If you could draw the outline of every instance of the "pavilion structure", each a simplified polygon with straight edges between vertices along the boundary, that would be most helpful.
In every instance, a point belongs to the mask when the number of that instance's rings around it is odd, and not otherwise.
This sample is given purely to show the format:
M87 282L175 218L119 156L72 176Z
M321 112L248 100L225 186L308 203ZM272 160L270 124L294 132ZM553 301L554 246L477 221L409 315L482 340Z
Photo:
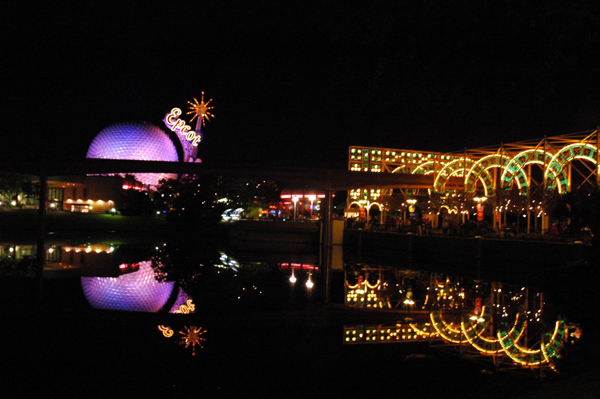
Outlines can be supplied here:
M349 204L369 209L375 206L382 210L412 206L407 200L416 199L421 209L434 215L434 224L441 211L462 215L463 221L471 215L477 215L481 221L484 201L487 215L491 211L494 229L506 222L506 214L516 214L527 217L527 231L533 228L547 232L549 222L548 213L553 202L562 194L573 191L598 191L600 177L599 164L600 130L594 130L482 148L470 149L448 153L372 147L349 146L348 170L358 172L420 174L433 175L433 183L429 189L355 189L349 191ZM399 196L405 201L400 204L389 199Z

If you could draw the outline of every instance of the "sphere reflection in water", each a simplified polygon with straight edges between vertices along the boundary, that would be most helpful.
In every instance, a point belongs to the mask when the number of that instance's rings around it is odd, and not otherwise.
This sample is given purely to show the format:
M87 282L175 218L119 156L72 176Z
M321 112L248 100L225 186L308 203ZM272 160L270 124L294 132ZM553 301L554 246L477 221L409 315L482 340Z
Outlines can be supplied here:
M174 282L160 282L156 281L150 261L140 262L140 266L138 271L116 277L82 277L81 282L85 297L92 307L99 309L128 311L157 312L162 309L172 293Z

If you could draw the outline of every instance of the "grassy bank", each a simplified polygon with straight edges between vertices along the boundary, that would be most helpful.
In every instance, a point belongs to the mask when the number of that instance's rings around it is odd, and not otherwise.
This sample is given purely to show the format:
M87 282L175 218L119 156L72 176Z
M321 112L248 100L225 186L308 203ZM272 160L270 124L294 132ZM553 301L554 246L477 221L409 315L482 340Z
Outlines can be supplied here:
M45 228L47 241L58 241L76 243L81 242L110 243L117 244L134 242L138 240L145 242L149 240L159 240L169 232L169 226L165 220L152 217L111 215L105 214L88 214L57 211L50 211L46 213ZM37 235L39 223L38 210L22 210L2 209L0 213L0 241L35 242Z

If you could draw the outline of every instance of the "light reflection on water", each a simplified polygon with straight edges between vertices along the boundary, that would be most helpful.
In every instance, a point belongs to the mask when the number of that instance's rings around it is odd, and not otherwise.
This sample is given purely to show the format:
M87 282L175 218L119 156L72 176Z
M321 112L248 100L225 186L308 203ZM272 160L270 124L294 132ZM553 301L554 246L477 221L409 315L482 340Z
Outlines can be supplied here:
M434 272L362 265L348 265L345 271L345 305L364 308L381 309L400 309L403 319L392 325L360 325L344 327L344 343L349 344L374 344L424 341L432 345L452 347L459 353L471 351L480 356L488 356L494 368L520 366L528 369L546 367L556 371L556 363L561 357L561 351L568 342L572 343L582 335L578 325L570 324L562 317L544 311L545 303L543 293L530 291L528 287L463 278Z
M390 342L391 337L398 337L400 342L408 340L420 330L419 338L428 343L433 326L438 337L444 334L451 339L474 340L473 334L461 338L462 316L474 313L478 297L481 303L477 314L488 315L492 309L496 317L481 324L486 330L509 331L508 326L515 321L515 315L525 309L530 331L547 333L541 326L532 327L538 318L547 326L553 327L552 313L543 314L544 299L538 293L519 287L432 272L360 263L353 259L345 260L341 251L323 257L317 253L303 254L239 254L215 251L192 253L173 247L146 248L119 246L104 248L88 245L78 251L73 247L55 245L46 270L48 278L69 277L76 273L81 283L80 288L90 306L101 311L127 311L134 315L147 312L155 313L154 324L143 323L139 326L140 340L160 346L155 339L160 337L167 345L162 353L174 357L195 355L216 364L238 364L236 351L262 356L274 347L278 351L295 341L303 344L289 352L290 359L302 359L298 365L315 367L310 355L311 349L324 351L330 356L341 348L347 337L352 336L363 343ZM362 313L338 320L339 329L321 313L313 311L326 301L341 308L369 310L383 313ZM334 334L327 344L318 344L316 323L322 323ZM443 331L435 330L431 313L435 309L443 311ZM407 358L414 353L423 353L424 347L407 346L395 348ZM370 344L370 354L357 345L347 349L361 354L365 360L377 352ZM209 382L209 389L220 389L225 379L221 377ZM330 365L344 369L348 359L344 355ZM531 345L518 348L538 350L539 344L532 333ZM334 266L329 273L319 259L326 259ZM280 361L281 355L276 352L269 355L269 359ZM493 350L500 352L500 338L492 336L497 342ZM180 310L181 321L171 314ZM363 320L352 325L348 320ZM283 318L292 326L282 325ZM349 380L357 374L348 373ZM477 339L491 339L483 335ZM159 265L161 259L169 261Z
M151 266L151 261L139 261L137 270L115 277L81 277L81 285L86 298L90 305L97 309L146 312L157 312L163 308L173 292L174 282L159 282L155 279L154 272Z

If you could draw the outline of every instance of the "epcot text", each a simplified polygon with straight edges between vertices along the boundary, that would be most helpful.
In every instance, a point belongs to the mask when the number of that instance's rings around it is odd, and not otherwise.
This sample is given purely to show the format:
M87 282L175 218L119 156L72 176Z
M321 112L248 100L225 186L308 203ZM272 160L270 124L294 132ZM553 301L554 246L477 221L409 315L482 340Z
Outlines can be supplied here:
M198 146L198 144L202 139L202 133L198 134L194 131L190 129L192 128L186 124L184 120L178 118L182 112L180 108L173 108L170 113L167 114L163 120L165 124L170 130L179 134L185 135L187 140L192 142L192 146Z

